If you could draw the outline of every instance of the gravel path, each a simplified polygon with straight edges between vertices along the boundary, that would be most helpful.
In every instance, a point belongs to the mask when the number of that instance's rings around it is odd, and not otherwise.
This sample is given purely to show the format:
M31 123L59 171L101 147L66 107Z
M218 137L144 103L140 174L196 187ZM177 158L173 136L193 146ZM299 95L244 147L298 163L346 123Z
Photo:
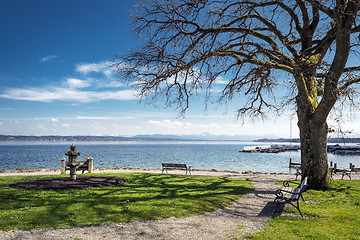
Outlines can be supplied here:
M280 174L245 174L226 172L197 171L192 173L199 175L207 175L227 177L244 178L250 180L254 184L255 190L233 202L232 204L225 208L201 215L183 218L171 218L160 220L116 224L109 226L98 226L68 229L45 229L33 231L12 231L4 232L0 231L0 239L42 240L85 239L83 240L102 239L125 239L130 240L134 239L138 240L147 239L181 240L192 239L200 240L223 239L231 239L232 235L240 236L260 230L265 224L272 212L274 207L273 200L275 196L274 191L279 187L275 182L294 179L294 175Z

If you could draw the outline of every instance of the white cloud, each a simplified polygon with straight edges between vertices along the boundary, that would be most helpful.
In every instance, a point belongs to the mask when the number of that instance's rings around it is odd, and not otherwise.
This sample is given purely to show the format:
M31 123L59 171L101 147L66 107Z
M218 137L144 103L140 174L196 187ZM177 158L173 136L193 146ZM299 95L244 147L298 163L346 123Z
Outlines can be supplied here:
M111 68L109 67L107 62L100 62L98 63L82 63L77 65L75 71L85 75L87 75L93 72L100 73L104 74L104 75L109 77L113 72Z
M17 100L34 101L42 102L65 101L73 101L74 103L83 102L92 102L104 100L117 100L121 101L126 100L133 100L137 99L134 91L129 89L118 90L120 86L115 84L111 79L112 71L105 61L97 63L83 63L77 65L75 71L82 74L86 75L95 72L105 75L104 79L86 76L85 76L85 80L71 77L66 78L62 83L51 83L47 86L15 88L11 88L5 89L0 92L0 98L4 98ZM43 58L43 61L49 61L58 56L54 55L51 55Z
M94 102L104 100L136 100L135 92L131 90L109 91L81 91L74 89L51 87L47 89L43 88L13 88L5 90L3 94L0 94L0 98L4 98L18 100L34 101L45 102L52 102L57 100L64 101L90 102Z
M45 62L49 62L55 59L55 58L59 58L58 57L57 55L50 55L46 56L42 58L41 58L40 62L43 62L41 63Z
M37 126L37 128L45 131L48 129L42 124L41 124Z
M57 92L53 92L46 90L38 88L30 88L26 89L18 88L10 88L12 89L8 89L2 94L0 94L0 97L5 98L18 100L39 101L45 102L49 102L60 97Z
M150 120L147 122L153 125L161 125L161 122L159 121Z
M226 84L224 85L228 84L228 81L225 80L224 77L220 76L216 78L215 83L216 84L223 84L221 85Z
M204 129L219 129L222 127L218 124L214 123L209 123L211 124L201 124L198 126Z
M102 116L104 117L92 116L80 116L76 117L76 119L87 120L111 120L112 118L113 117Z
M134 119L134 117L121 117L105 116L78 116L74 119L85 120L125 120Z
M77 79L73 78L67 78L66 80L66 84L71 88L85 88L91 86L91 85L88 81L84 80Z
M65 124L60 125L63 127L67 127L68 128L72 126L68 124L63 123Z
M52 118L51 121L54 122L58 122L58 119L54 118Z
M109 66L110 62L100 62L98 63L83 63L76 65L75 70L78 73L82 74L90 84L90 82L97 88L117 88L124 85L117 81L115 79L113 70ZM94 73L98 74L99 75L94 75Z
M93 96L99 100L133 100L137 99L133 90L121 90L119 91L112 92L110 91L96 92L95 96Z
M164 120L160 122L160 121L149 120L148 123L152 125L158 126L159 127L170 128L174 129L177 128L186 127L190 127L192 126L191 123L185 122L186 123L178 121Z
M44 102L63 101L71 101L75 103L82 102L93 102L105 100L118 100L120 101L133 100L137 99L136 94L133 90L127 89L118 90L121 85L115 85L111 78L112 72L110 68L108 67L106 62L101 62L97 63L84 63L76 65L76 72L86 75L95 72L105 75L104 79L85 76L85 79L81 79L69 77L60 83L51 83L47 86L8 88L0 91L0 98L4 98L18 100ZM42 61L51 61L51 59L56 58L56 55L50 55L42 59Z

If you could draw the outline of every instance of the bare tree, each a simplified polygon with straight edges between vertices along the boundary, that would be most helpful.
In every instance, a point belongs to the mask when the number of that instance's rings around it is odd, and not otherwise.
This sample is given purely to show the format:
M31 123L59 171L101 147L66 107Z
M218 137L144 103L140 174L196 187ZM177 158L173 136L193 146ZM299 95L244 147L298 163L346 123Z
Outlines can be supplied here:
M288 102L292 102L296 106L301 143L301 156L303 177L308 175L310 187L316 189L327 188L330 184L326 149L328 130L327 119L336 102L344 94L352 101L356 83L360 82L359 75L360 67L350 63L349 58L356 56L359 45L359 34L360 28L358 15L360 0L242 0L154 0L138 4L133 15L133 29L139 35L140 43L134 50L119 55L113 66L119 74L119 79L124 79L139 92L144 99L156 99L164 96L167 105L177 105L183 113L189 106L189 98L195 94L205 92L207 98L219 77L227 80L219 100L227 101L238 95L246 96L249 100L238 107L238 115L256 117L278 108L278 94L272 94L275 87L286 87Z

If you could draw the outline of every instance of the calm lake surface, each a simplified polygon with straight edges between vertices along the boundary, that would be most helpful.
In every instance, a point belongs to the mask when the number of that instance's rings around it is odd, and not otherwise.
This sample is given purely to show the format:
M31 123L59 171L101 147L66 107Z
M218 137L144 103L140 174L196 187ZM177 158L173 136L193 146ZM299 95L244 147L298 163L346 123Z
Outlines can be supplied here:
M180 142L171 141L167 142L74 142L77 151L82 152L77 160L85 160L86 156L94 158L94 167L121 167L144 168L161 168L161 163L165 162L174 163L185 163L189 165L194 169L211 170L211 169L222 170L285 173L289 173L288 164L291 157L295 162L300 162L300 151L296 152L268 153L246 153L238 152L245 146L251 146L270 145L268 144L252 142L248 143L242 142L204 142L200 141ZM5 141L0 143L0 170L4 170L20 168L60 168L60 158L66 157L64 153L70 150L70 146L73 142L29 142ZM360 156L341 156L332 154L328 154L328 160L338 163L338 167L348 167L350 163L360 166Z

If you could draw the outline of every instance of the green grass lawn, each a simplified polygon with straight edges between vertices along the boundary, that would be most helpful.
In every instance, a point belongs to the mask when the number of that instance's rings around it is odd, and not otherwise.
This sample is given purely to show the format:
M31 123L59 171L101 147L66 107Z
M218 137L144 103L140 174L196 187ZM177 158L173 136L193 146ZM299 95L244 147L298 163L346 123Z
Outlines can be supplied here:
M250 239L332 239L336 240L341 239L347 240L354 239L360 239L360 181L342 181L333 181L331 189L324 191L320 191L310 190L304 193L304 198L309 203L301 203L300 207L306 218L301 218L294 206L286 210L299 216L280 216L269 220L267 227L262 231L247 238Z
M22 190L10 188L9 184L25 181L64 177L69 175L33 176L12 176L0 177L0 230L11 230L15 229L24 230L38 229L47 227L64 228L94 225L98 225L145 220L160 219L171 217L182 217L202 214L225 206L253 189L251 182L239 179L201 176L192 176L138 173L124 173L120 174L87 174L83 176L109 176L123 178L129 180L122 185L76 190Z

